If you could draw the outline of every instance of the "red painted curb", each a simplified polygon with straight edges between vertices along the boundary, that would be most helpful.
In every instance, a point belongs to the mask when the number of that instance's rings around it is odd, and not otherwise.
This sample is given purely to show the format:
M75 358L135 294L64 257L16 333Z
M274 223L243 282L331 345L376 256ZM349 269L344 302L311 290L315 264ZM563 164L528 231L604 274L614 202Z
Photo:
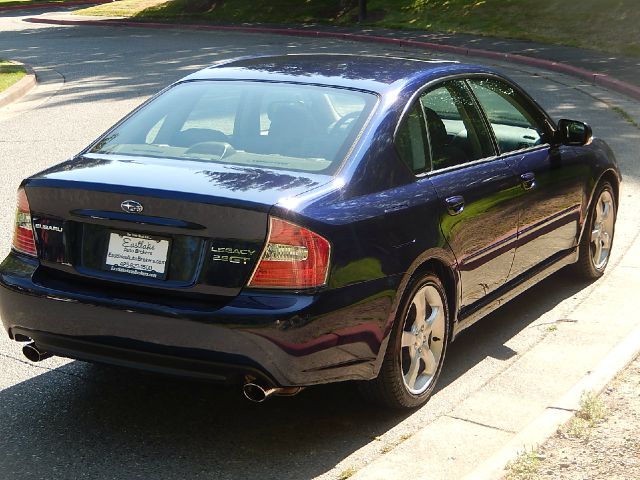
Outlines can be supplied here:
M166 29L175 29L209 31L234 31L252 33L263 33L293 36L330 38L362 42L391 44L467 56L479 57L516 63L545 69L569 75L587 80L597 85L617 91L640 101L640 86L631 84L605 74L592 71L564 63L522 55L475 48L469 48L414 40L353 33L347 33L287 28L265 27L226 26L187 24L172 24L152 22L138 22L115 20L72 20L37 18L26 18L27 22L64 25L80 25Z
M93 4L97 4L110 3L114 0L76 0L78 1L60 2L50 2L36 3L21 5L0 6L0 12L6 11L43 8L58 7L71 6Z

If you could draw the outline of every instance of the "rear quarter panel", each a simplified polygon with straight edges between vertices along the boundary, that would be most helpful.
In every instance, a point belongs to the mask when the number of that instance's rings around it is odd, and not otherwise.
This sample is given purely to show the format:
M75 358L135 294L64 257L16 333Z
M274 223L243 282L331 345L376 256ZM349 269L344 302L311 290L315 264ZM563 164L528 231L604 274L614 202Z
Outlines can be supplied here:
M288 210L280 206L274 207L272 214L290 219L319 233L331 242L331 265L326 288L346 294L343 304L348 306L314 322L323 322L323 330L327 331L343 329L346 322L356 329L365 325L370 332L368 343L372 348L371 339L376 338L374 372L378 371L403 293L413 273L427 260L437 258L443 263L454 268L455 261L439 228L439 212L443 209L435 207L438 197L429 178L415 179L400 160L391 142L384 148L370 150L364 160L371 163L361 170L357 180L293 210ZM366 191L365 185L373 186Z

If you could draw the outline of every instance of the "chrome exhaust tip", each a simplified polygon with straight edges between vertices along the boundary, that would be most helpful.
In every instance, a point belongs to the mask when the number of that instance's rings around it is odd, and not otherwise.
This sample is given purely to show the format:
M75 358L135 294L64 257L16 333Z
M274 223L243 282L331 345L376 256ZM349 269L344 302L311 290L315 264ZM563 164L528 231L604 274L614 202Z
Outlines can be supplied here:
M254 383L246 383L243 387L244 396L249 400L256 403L261 403L273 395L278 396L292 396L301 392L304 387L277 387L265 388L258 384Z
M22 348L23 355L29 360L33 362L39 362L46 359L51 357L52 355L51 353L40 350L38 346L33 341Z
M243 386L243 393L246 398L251 401L257 403L261 403L265 401L269 396L273 394L275 389L273 388L265 390L262 386L254 383L248 383Z

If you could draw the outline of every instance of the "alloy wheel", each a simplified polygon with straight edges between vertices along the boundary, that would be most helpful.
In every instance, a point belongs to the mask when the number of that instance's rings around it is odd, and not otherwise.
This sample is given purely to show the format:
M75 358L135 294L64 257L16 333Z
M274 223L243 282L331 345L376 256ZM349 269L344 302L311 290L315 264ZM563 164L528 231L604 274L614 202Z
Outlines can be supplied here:
M611 193L607 190L603 190L596 203L594 212L595 216L592 228L590 240L591 248L591 256L593 264L596 269L601 270L605 267L608 261L611 249L614 230L615 221L614 202Z
M444 349L446 321L444 303L444 298L433 284L426 284L417 291L413 298L404 321L404 327L402 333L400 359L404 385L409 392L414 395L419 395L426 391L435 379Z

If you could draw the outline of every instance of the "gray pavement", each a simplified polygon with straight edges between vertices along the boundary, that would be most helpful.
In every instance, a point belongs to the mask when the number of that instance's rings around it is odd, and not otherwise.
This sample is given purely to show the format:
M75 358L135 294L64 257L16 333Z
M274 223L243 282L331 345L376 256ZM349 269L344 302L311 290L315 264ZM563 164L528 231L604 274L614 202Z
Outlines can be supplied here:
M596 292L605 292L600 305L606 310L608 278L591 286L574 283L568 273L560 272L476 325L452 345L438 390L427 406L410 413L385 412L362 403L351 384L312 387L296 397L276 400L258 406L244 402L237 390L54 358L36 365L22 361L18 346L2 337L0 347L0 478L42 479L215 478L336 478L349 468L360 469L383 458L388 450L400 455L413 437L456 416L463 426L457 435L435 436L442 446L452 445L446 459L451 471L466 472L477 459L461 447L460 438L482 443L484 431L461 414L468 398L486 394L493 381L505 382L494 393L509 392L513 397L541 401L571 386L596 358L637 323L632 315L616 319L616 333L603 335L601 330L569 329L566 333L575 347L601 334L601 349L572 349L571 360L576 366L569 377L550 368L539 370L526 353L541 355L563 348L562 338L550 343L548 326L567 319ZM361 54L405 54L434 57L426 52L348 42L249 34L34 25L22 22L19 15L0 17L0 53L32 65L42 83L22 102L0 110L0 252L8 252L12 226L15 191L22 177L70 157L138 103L169 83L215 60L252 53L347 52ZM640 168L636 158L640 131L623 118L613 106L640 120L638 103L568 77L511 65L496 66L524 85L554 116L585 119L610 143L622 164L625 180L613 262L620 263L637 236ZM504 422L491 426L507 439L523 421L536 414L536 405L518 414L512 423ZM503 413L503 405L494 398L478 406L489 424ZM403 452L418 459L425 452ZM624 276L626 269L616 267L617 276ZM526 382L516 374L527 371Z
M401 40L424 42L445 47L458 47L471 50L483 50L505 54L513 54L541 60L561 63L587 71L593 72L598 76L611 76L636 87L640 87L640 58L601 52L597 50L522 40L499 38L461 33L428 32L420 30L379 28L375 27L337 26L319 24L287 25L244 23L241 28L260 28L314 32L318 31L336 34L358 35ZM118 20L118 17L89 17L70 14L71 9L61 8L52 13L47 13L39 17L51 19L76 22L87 21L103 21ZM239 27L237 25L220 25L205 23L205 26ZM640 95L636 90L635 99Z

